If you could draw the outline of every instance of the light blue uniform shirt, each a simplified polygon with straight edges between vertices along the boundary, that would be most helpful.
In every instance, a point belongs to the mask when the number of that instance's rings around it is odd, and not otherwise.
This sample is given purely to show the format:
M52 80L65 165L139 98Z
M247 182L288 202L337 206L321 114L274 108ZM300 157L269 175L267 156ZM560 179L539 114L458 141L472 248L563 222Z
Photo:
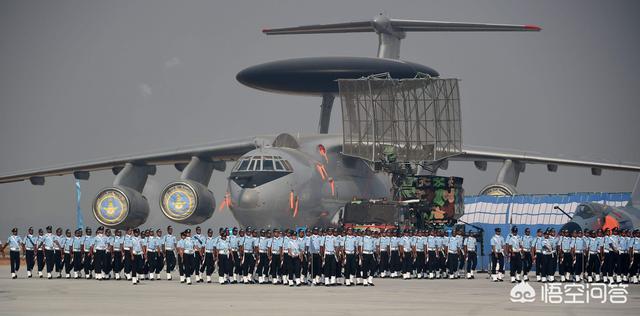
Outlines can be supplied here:
M165 248L165 250L169 251L173 251L176 244L176 237L172 235L166 234L163 238L163 244Z
M436 236L428 236L427 239L427 250L430 251L436 251L437 249L437 243Z
M411 246L410 237L408 236L403 236L399 241L399 246L402 245L403 247L403 251L406 252L410 252L412 251Z
M192 236L192 240L195 246L195 247L199 249L203 247L206 240L204 236L200 234L196 234Z
M37 241L36 243L37 238L36 238L32 235L28 235L24 237L23 241L26 250L32 250L36 249L37 245Z
M505 243L504 238L500 235L494 235L491 239L490 243L492 247L495 247L495 251L498 252L502 252Z
M94 249L97 250L106 250L107 245L107 241L106 236L99 234L95 236L94 241Z
M183 242L183 253L186 254L194 254L196 245L197 245L195 241L190 237L186 237Z
M207 237L205 241L205 246L204 244L205 252L212 253L217 243L217 238L215 237Z
M18 251L20 250L20 246L22 243L22 239L20 236L14 235L9 235L7 242L11 251Z
M416 236L415 243L416 251L419 252L423 252L426 240L426 237L422 236L418 236L417 238Z
M336 241L334 236L326 235L328 236L324 236L322 244L324 248L325 255L331 255L335 254L335 250L336 244L335 246Z
M565 252L569 252L571 251L572 243L572 238L570 237L564 237L564 235L560 241L561 249L561 251Z
M553 238L549 237L550 238L545 238L543 241L542 253L545 255L550 255L554 254L556 250L554 246L554 243Z
M631 246L633 248L633 252L636 253L640 253L640 237L634 237L633 240L633 242Z
M61 235L55 235L53 238L54 244L53 242L53 246L54 250L60 250L63 240L64 237Z
M113 250L116 251L121 251L123 241L123 237L121 236L113 236L113 238L111 242L112 247L113 245Z
M313 254L319 254L322 238L321 236L315 234L310 237L309 246L309 252Z
M44 243L44 236L42 235L38 235L36 238L36 243L37 247L36 248L40 251Z
M226 239L218 238L218 241L216 245L216 249L217 249L219 254L222 255L228 255L229 253L230 246L229 241L229 239Z
M131 251L132 251L134 255L141 255L143 252L143 247L142 249L143 244L142 240L140 237L132 236L131 239L132 246Z
M390 250L392 251L396 251L398 250L399 238L395 236L391 236L393 237L390 237Z
M465 239L464 246L466 246L468 252L476 252L476 249L477 241L475 237L470 236Z
M537 253L542 253L542 250L544 242L544 238L543 236L539 237L536 236L534 246L535 244L536 252Z
M533 246L534 242L534 238L531 236L527 235L523 235L521 239L522 243L523 250L529 252Z
M123 244L124 250L131 250L131 249L133 245L133 241L132 239L134 236L126 234L123 238Z
M373 238L370 236L363 236L360 242L361 243L360 245L362 248L362 252L365 254L372 254L374 250L374 238Z
M283 247L283 241L284 241L282 237L278 237L278 238L273 237L271 238L271 242L269 245L271 248L271 253L274 254L280 254L280 252Z
M446 240L445 242L445 238L448 238L446 237L436 236L435 238L436 244L436 248L440 250L443 250Z
M288 248L291 256L295 257L300 255L299 243L299 239L297 239L289 238L288 244Z
M81 249L83 242L83 237L73 237L72 246L73 244L73 251L76 252L80 252L82 248Z
M283 248L283 252L288 255L288 251L289 243L290 238L286 236L283 237L283 242L282 246Z
M254 248L256 245L256 239L251 236L245 236L242 241L242 243L243 249L245 253L252 253L254 252Z
M183 249L184 247L184 239L181 238L177 243L176 246L178 249Z
M239 244L239 240L237 236L233 235L232 235L227 238L227 239L229 243L229 247L230 247L232 251L237 251Z
M337 247L344 247L344 243L345 243L346 236L337 236L336 239L336 243Z
M520 236L516 235L510 235L507 240L507 243L511 246L512 250L513 253L518 252L522 249L521 246L521 241Z
M585 239L582 237L575 237L573 241L573 248L575 248L575 251L578 252L582 253L585 249Z
M84 236L82 243L84 246L84 252L88 252L91 251L91 247L93 247L94 239L94 237L92 236Z
M153 236L149 236L147 240L147 251L156 252L158 246L161 241L158 237Z
M306 237L305 237L302 239L298 237L298 248L300 252L300 253L304 253L306 250L308 246L307 244L309 241L310 240Z
M258 245L260 254L261 253L267 253L269 244L270 242L270 238L264 237L259 237Z
M54 236L55 235L48 233L44 235L44 245L46 250L53 250L54 244Z
M72 245L73 237L66 237L65 235L64 239L64 243L63 248L64 246L64 252L70 254L71 252L70 247L71 249Z
M620 237L619 240L619 248L621 253L627 253L628 251L629 246L628 245L628 241L629 241L627 237Z
M388 247L390 246L390 237L386 236L382 236L384 237L380 237L379 240L380 251L384 252L388 251Z
M611 251L613 251L618 248L617 239L613 237L616 237L612 235L613 236L605 236L604 241L604 251L607 253Z
M349 235L345 237L344 250L346 254L355 254L357 249L358 243L357 239L359 238L356 236Z
M448 253L453 254L457 253L458 250L461 245L457 236L455 237L449 237L446 246L447 244L448 249Z

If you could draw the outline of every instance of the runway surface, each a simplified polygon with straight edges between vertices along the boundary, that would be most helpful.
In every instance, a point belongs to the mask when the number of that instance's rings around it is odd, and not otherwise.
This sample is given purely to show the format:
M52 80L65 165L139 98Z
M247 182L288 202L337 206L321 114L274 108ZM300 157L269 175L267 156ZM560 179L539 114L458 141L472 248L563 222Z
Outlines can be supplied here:
M634 315L640 307L640 286L630 284L627 304L596 303L584 304L548 304L540 301L540 283L531 283L538 296L535 303L514 303L510 301L511 283L490 283L483 274L474 280L420 280L376 279L376 287L296 287L265 285L240 285L196 284L187 286L176 281L143 281L135 287L126 281L24 279L22 270L21 279L11 280L5 273L0 279L0 315L7 315L164 315L172 314L191 315L198 313L225 313L222 315L282 315L288 313L311 315L444 315L521 315L537 313L541 315L606 315L611 312Z

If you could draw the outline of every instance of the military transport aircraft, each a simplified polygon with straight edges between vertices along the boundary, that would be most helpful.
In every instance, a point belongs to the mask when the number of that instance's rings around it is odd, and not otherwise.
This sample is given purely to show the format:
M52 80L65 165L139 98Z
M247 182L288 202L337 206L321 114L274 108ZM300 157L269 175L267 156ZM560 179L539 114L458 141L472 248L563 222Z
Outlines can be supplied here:
M284 133L279 135L250 137L238 140L217 142L207 145L182 148L166 152L118 157L22 171L0 176L0 183L28 180L35 185L44 185L46 177L72 174L78 180L88 180L91 172L111 169L115 177L113 186L101 190L94 199L93 211L95 218L103 225L122 228L139 226L146 221L149 211L148 201L142 194L148 176L155 174L157 165L173 165L182 172L181 177L164 188L159 203L164 214L172 221L187 224L200 223L211 217L216 207L214 195L208 188L213 171L225 171L227 162L235 161L228 179L228 192L218 194L223 197L222 204L228 206L240 224L264 227L325 224L330 222L339 209L354 196L365 198L378 198L390 195L390 180L385 174L375 171L364 160L342 154L342 136L327 134L333 101L337 93L336 78L359 78L381 73L388 73L394 78L412 78L421 73L437 78L438 72L426 66L399 60L401 40L405 38L407 32L506 31L540 31L538 26L447 22L391 19L382 15L366 21L262 30L267 35L362 32L375 32L379 37L378 58L358 57L333 57L301 58L272 62L247 68L238 74L237 80L248 86L269 91L319 95L322 99L318 134L297 137ZM486 170L488 161L502 163L496 181L483 189L481 194L515 194L519 175L527 164L546 164L549 172L555 172L559 165L590 168L593 175L600 175L603 169L640 172L640 166L636 165L564 159L521 153L475 150L463 147L462 153L438 162L438 168L446 169L448 160L473 161L477 169Z

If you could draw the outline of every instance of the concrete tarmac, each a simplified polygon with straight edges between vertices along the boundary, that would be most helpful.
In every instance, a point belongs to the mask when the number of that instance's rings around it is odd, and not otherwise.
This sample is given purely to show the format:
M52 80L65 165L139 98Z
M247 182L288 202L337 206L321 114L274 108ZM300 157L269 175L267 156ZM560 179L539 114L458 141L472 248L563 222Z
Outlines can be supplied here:
M24 271L20 271L20 279L12 280L5 273L0 279L0 315L177 315L202 315L207 314L230 315L281 315L285 313L311 315L479 315L523 315L531 314L546 315L606 315L610 313L635 315L640 307L640 285L630 285L627 304L596 303L582 304L550 304L541 302L541 283L530 282L536 292L536 301L532 303L514 303L510 301L510 292L513 286L508 282L491 284L482 273L476 280L423 280L375 279L376 287L323 287L291 287L280 285L225 285L200 283L189 286L179 283L175 278L171 281L143 281L134 287L129 281L68 280L64 279L25 279Z

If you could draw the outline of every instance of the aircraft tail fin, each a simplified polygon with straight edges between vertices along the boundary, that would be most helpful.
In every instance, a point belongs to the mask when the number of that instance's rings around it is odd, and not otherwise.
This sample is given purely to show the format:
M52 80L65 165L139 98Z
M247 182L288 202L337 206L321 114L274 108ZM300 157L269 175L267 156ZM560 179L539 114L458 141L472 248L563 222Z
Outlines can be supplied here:
M329 24L307 25L294 27L263 29L262 32L268 35L304 34L342 33L365 32L374 32L378 34L380 39L378 53L378 57L383 58L399 59L399 53L400 40L405 39L405 32L465 32L469 31L473 32L488 31L541 31L540 27L533 25L496 24L480 23L432 21L391 19L382 14L371 19L373 20Z
M632 191L630 200L627 205L627 206L632 207L630 206L640 207L640 175L639 175L636 181L633 191Z

